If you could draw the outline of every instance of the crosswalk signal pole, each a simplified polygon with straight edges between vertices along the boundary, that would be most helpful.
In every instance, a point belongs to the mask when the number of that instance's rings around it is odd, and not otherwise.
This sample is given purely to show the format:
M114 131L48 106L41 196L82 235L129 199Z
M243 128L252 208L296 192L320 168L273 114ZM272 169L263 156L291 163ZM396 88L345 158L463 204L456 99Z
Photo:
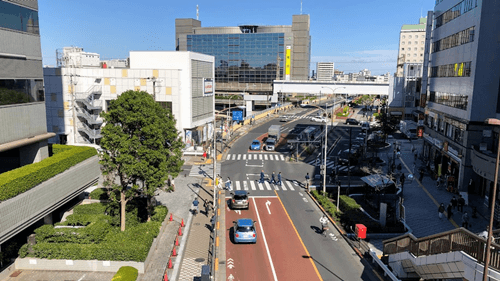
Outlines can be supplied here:
M327 131L328 123L329 122L325 122L325 130L324 135L325 133L324 150L324 157L323 176L323 195L326 195L326 163L327 145L327 135L328 129ZM325 113L327 113L326 107L327 108L328 108L328 104L326 104L325 109Z

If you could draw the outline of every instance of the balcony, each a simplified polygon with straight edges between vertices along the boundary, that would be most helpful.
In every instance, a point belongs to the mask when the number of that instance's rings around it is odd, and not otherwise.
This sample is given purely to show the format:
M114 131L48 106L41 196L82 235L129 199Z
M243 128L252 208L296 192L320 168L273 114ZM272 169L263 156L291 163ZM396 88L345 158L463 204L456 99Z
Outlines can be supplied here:
M101 131L100 129L94 129L90 128L87 124L83 123L79 123L77 127L78 131L87 135L89 139L98 139L102 138Z
M482 151L478 150L476 146L473 146L471 157L471 162L474 172L483 177L491 181L495 180L494 179L495 169L496 156L493 152L487 151Z

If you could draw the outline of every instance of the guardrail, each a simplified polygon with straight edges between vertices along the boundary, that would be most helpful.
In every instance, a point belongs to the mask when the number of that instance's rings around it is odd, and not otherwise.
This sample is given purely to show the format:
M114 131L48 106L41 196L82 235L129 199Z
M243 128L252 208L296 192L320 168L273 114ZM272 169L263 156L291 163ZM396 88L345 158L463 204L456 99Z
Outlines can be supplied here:
M384 277L387 277L394 281L400 281L386 265L380 260L375 252L371 249L370 248L369 253L372 258L373 262L377 264L384 272Z

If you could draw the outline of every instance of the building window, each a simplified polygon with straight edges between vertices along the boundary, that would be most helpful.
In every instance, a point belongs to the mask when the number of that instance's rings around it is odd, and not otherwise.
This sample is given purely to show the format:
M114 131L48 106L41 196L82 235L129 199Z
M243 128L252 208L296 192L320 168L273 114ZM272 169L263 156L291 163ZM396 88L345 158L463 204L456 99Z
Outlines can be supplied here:
M404 48L401 48L401 51L404 51Z
M423 57L423 54L420 54L420 57Z
M421 51L425 50L423 49L425 48L421 47Z
M414 51L417 51L417 48L415 46Z
M402 35L402 39L405 39L405 35Z
M408 44L411 44L411 41L408 41Z
M435 19L434 23L435 29L447 23L460 16L477 7L477 0L464 0L459 3L453 7L443 13Z
M417 54L415 53L412 55L415 57L417 57Z
M468 100L468 96L466 95L457 94L431 91L429 101L459 109L466 110L467 110Z
M413 37L410 35L407 37L410 39Z
M415 35L415 39L418 39L418 35Z
M459 32L444 38L433 43L432 48L431 47L432 52L437 52L448 49L465 44L469 43L474 41L475 27L475 26L468 28Z
M460 63L451 64L432 67L431 68L431 73L430 77L438 78L441 77L470 77L471 69L471 62L462 62Z
M401 45L405 45L405 41L400 42L403 44Z
M6 28L14 30L21 31L34 34L39 34L39 28L38 11L33 10L9 3L5 1L0 1L0 27Z
M417 45L418 43L418 41L413 42Z

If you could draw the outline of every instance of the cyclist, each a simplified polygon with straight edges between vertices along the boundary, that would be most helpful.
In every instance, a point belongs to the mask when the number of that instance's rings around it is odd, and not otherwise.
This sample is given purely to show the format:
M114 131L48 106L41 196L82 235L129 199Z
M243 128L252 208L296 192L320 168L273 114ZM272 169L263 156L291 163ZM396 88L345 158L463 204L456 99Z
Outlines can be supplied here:
M323 214L323 215L319 220L321 224L321 232L323 235L325 231L328 230L328 221L327 217Z
M198 212L198 208L199 202L196 197L193 202L194 209L193 212L195 216Z

